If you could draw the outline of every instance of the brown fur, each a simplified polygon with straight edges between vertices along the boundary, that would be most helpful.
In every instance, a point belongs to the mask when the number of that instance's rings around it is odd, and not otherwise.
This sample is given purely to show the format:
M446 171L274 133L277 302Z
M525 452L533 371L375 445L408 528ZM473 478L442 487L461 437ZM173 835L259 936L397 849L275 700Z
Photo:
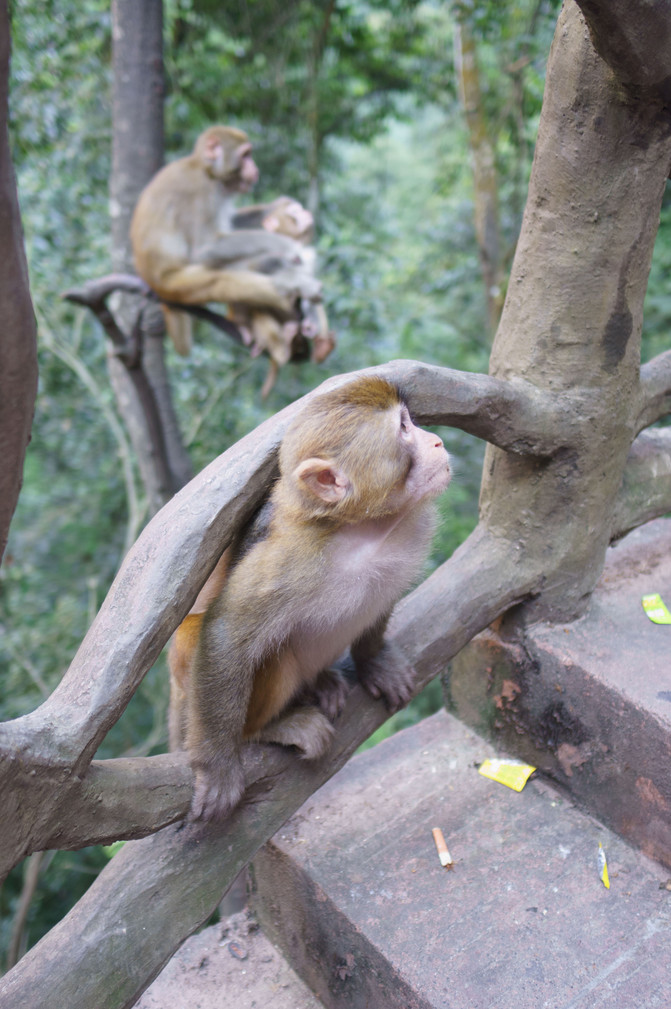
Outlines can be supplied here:
M397 648L384 641L384 630L393 605L418 574L428 550L434 522L433 500L449 481L448 457L439 439L415 427L397 390L383 379L367 377L312 400L288 429L280 453L280 476L264 514L269 516L263 531L256 530L233 545L225 581L204 615L194 655L193 622L175 637L176 689L184 684L188 703L186 743L197 778L191 816L206 819L226 817L245 790L239 749L246 738L294 745L312 759L324 753L333 731L328 717L336 716L345 696L340 676L330 666L350 646L358 678L373 696L385 698L392 709L406 703L412 691L413 669Z

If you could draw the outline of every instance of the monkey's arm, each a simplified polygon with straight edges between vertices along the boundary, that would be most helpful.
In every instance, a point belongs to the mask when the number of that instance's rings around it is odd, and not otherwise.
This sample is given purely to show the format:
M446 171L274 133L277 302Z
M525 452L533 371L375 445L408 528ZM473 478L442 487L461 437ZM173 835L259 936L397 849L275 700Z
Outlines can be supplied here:
M244 777L240 756L243 729L253 684L254 668L245 649L232 639L226 617L209 613L204 621L190 686L187 744L191 763L195 773L194 793L190 815L192 819L224 819L240 800L244 791Z
M377 623L367 630L351 647L350 652L359 682L376 699L383 698L392 712L400 709L410 700L416 671L397 645L383 638L391 614L387 613L380 618Z
M253 229L262 228L265 217L273 211L273 203L267 203L240 208L235 212L232 218L232 227L235 229Z
M213 269L221 269L233 265L239 268L254 268L254 260L271 257L284 265L290 265L295 261L300 262L300 257L297 253L295 241L282 235L261 229L257 230L242 230L221 234L211 241L194 249L194 261Z

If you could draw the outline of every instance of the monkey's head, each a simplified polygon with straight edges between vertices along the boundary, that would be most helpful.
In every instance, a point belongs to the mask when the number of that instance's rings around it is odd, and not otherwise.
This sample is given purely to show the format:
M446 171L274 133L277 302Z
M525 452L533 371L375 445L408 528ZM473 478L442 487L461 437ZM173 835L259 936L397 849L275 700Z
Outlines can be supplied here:
M298 201L290 197L282 196L273 201L270 205L270 211L263 220L264 229L290 237L297 241L307 243L311 241L313 237L314 219L312 213Z
M226 187L237 192L249 192L258 180L259 174L258 169L252 157L252 146L246 134L242 131L232 127L222 126L211 126L199 136L194 147L194 154L207 174L223 182Z
M384 379L374 376L361 378L312 400L290 426L282 444L280 455L281 487L285 502L297 509L306 519L327 518L344 523L357 523L403 513L418 502L435 497L447 487L450 479L449 457L440 438L416 426L398 389Z

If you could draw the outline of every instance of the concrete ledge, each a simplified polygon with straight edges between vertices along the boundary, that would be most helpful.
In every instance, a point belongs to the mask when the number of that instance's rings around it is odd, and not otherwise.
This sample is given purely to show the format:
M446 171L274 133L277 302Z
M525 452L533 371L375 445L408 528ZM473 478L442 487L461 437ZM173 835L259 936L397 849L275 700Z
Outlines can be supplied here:
M609 552L604 572L584 617L567 626L536 625L513 637L495 626L477 637L451 662L447 688L450 711L500 746L537 766L569 790L581 804L656 859L671 867L671 625L654 625L644 613L641 596L659 591L671 605L671 520L658 520L630 534Z
M667 873L583 813L547 783L533 779L520 794L479 775L474 765L493 753L492 746L443 711L354 759L311 799L260 854L253 864L256 893L252 903L265 931L328 1009L542 1009L634 1009L668 1009L668 945L671 938L671 893L659 888ZM456 864L453 872L441 868L430 832L440 825ZM612 888L605 889L598 870L599 841L607 854Z

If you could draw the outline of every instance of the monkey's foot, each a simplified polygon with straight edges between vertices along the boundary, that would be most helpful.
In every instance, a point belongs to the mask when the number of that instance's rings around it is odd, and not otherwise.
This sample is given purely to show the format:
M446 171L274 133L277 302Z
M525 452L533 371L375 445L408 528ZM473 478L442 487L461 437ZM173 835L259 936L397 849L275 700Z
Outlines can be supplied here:
M225 767L217 762L213 762L200 766L194 765L195 773L195 784L189 820L218 821L225 820L239 803L245 791L245 785L243 768L238 759L234 758L228 761Z
M384 699L391 712L395 712L407 704L413 695L413 689L416 673L412 665L397 647L387 642L378 654L367 659L363 669L357 669L358 677L363 687L376 699Z
M333 726L323 713L314 707L294 709L273 723L265 727L258 736L259 741L277 743L288 746L294 746L301 751L301 756L305 759L318 759L329 749L334 733Z
M335 721L343 709L351 688L345 677L340 670L329 668L321 672L313 686L305 688L298 697L298 704L317 706L331 722Z

